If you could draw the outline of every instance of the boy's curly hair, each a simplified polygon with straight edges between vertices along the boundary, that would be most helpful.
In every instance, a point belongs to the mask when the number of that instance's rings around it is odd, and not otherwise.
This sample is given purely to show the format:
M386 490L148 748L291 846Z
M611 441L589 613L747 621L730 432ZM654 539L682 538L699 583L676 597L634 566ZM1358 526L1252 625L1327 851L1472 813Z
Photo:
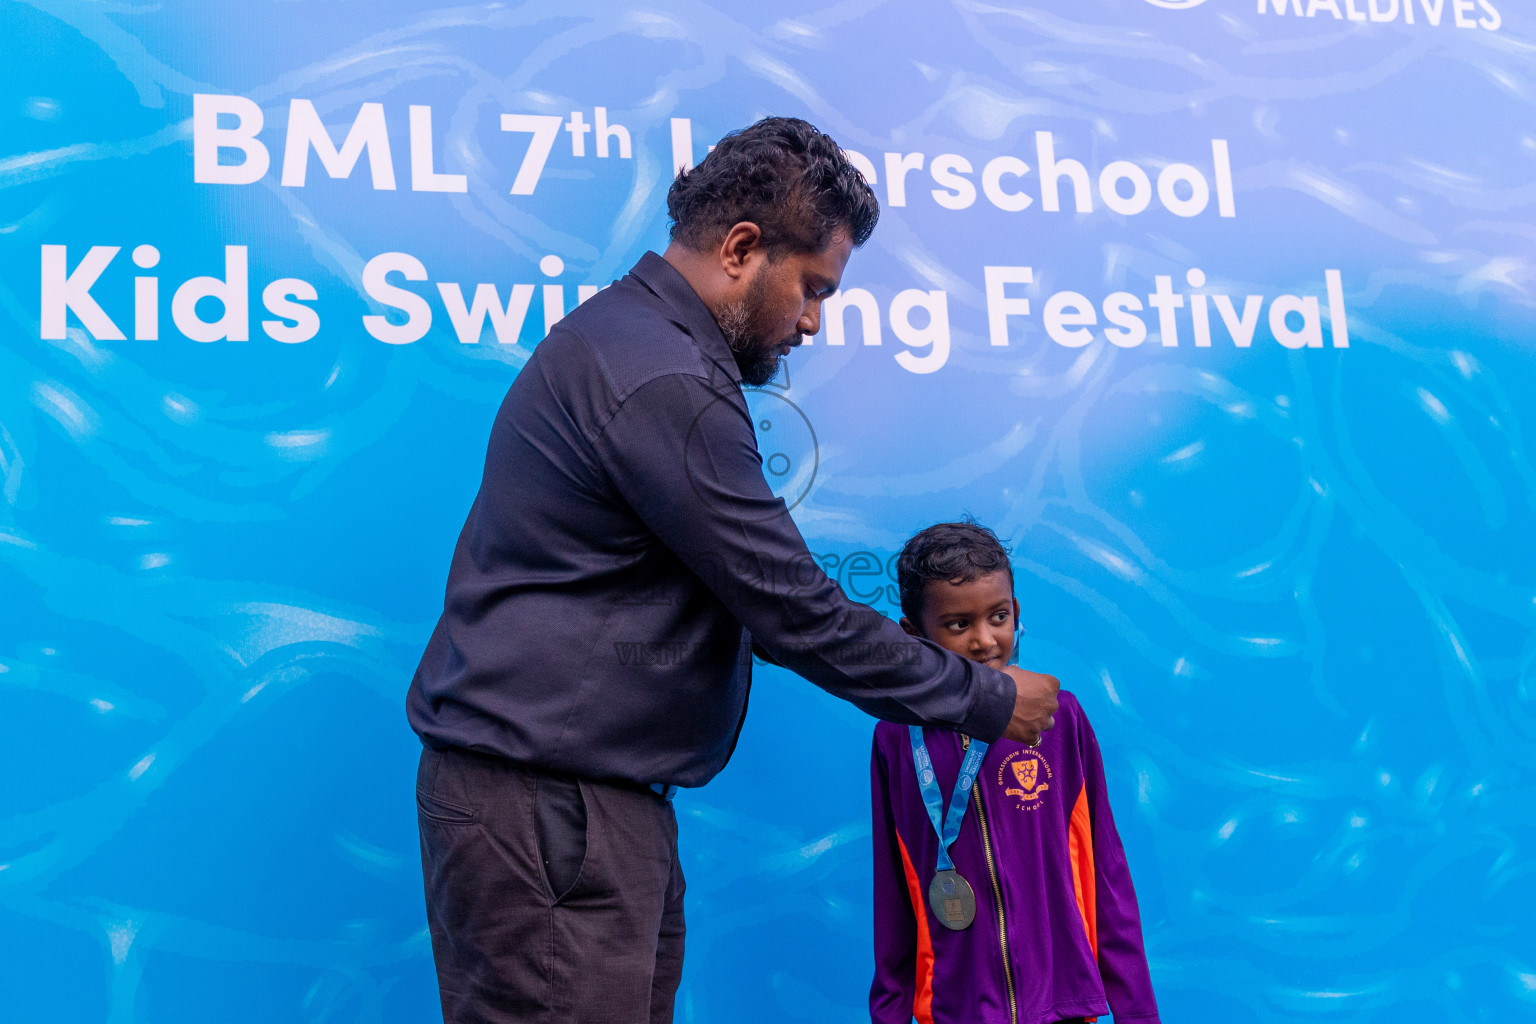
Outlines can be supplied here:
M934 524L917 533L906 544L897 560L897 581L902 614L915 624L920 621L926 586L931 582L971 581L1000 571L1008 572L1011 587L1013 576L1008 553L994 533L968 516L964 521Z

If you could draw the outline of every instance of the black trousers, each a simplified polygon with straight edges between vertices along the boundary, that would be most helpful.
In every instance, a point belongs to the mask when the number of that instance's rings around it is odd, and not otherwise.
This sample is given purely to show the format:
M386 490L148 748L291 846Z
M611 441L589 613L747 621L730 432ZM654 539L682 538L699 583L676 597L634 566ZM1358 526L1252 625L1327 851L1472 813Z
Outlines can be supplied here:
M673 1002L681 975L684 942L683 879L677 853L677 826L671 803L640 787L543 774L494 757L460 750L423 750L418 773L417 802L427 913L446 1024L661 1024L672 1021Z

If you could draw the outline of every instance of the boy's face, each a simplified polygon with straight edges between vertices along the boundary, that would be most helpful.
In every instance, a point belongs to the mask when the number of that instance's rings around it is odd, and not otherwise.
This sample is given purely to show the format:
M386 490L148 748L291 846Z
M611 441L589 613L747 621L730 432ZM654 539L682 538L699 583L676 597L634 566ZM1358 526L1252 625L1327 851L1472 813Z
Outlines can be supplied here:
M925 586L919 622L914 623L904 616L899 623L910 634L924 637L955 653L999 669L1008 664L1013 654L1018 604L1012 593L1009 574L1000 571L960 583L931 581Z

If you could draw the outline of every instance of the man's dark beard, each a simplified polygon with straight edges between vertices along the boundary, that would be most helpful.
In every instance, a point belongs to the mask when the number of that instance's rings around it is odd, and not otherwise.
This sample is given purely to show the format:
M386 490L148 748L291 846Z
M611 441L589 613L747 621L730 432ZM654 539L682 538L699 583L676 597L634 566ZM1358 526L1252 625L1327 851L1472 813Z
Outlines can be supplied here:
M769 382L778 372L781 357L777 350L784 339L769 341L763 339L762 330L758 323L766 289L766 283L761 276L753 282L743 300L727 304L715 312L717 323L735 358L743 382L749 386L760 386Z

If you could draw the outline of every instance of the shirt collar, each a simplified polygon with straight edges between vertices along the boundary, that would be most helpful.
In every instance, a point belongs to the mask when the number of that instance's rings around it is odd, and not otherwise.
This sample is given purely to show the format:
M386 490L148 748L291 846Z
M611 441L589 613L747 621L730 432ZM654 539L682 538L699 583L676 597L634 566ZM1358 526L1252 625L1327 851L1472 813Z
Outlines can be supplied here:
M674 313L673 322L689 334L704 354L723 369L733 382L740 383L741 375L734 356L713 315L696 292L679 271L661 256L648 250L629 272L668 305Z

